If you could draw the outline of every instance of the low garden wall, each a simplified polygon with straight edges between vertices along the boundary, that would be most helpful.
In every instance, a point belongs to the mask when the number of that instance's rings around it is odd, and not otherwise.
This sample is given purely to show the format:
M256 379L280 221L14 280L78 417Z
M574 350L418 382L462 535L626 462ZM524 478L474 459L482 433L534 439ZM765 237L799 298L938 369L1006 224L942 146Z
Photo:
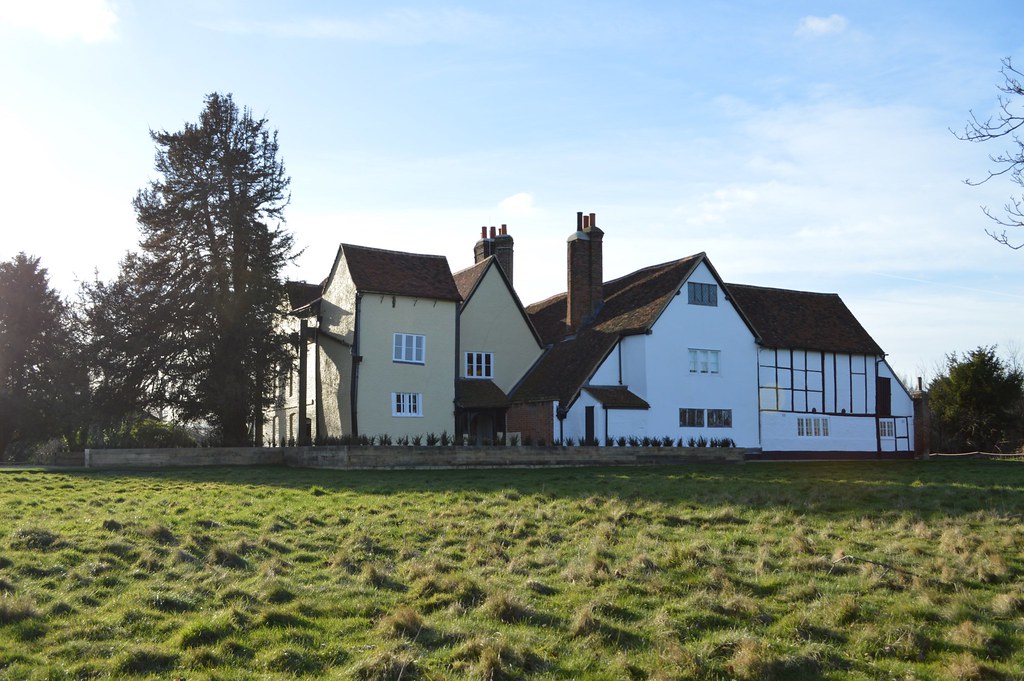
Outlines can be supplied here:
M624 466L678 464L707 462L738 463L760 450L740 448L612 447L503 447L499 446L477 447L456 446L438 447L394 446L319 446L313 447L243 448L90 449L85 452L85 466L93 468L141 468L240 465L282 465L305 468L340 469L395 469L606 466Z

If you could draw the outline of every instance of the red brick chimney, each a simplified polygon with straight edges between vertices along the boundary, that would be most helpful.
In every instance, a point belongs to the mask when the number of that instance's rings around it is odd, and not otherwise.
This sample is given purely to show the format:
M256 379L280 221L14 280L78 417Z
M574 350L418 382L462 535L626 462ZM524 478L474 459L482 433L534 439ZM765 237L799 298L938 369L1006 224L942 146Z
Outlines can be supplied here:
M502 224L500 229L493 226L489 227L489 236L487 226L481 228L481 236L474 248L474 264L478 263L493 255L503 270L510 283L513 283L513 265L514 243L512 236L508 234L507 225Z
M587 321L592 318L603 303L603 232L596 225L596 214L585 215L581 211L577 215L577 231L567 239L567 308L566 323L570 332L576 332Z

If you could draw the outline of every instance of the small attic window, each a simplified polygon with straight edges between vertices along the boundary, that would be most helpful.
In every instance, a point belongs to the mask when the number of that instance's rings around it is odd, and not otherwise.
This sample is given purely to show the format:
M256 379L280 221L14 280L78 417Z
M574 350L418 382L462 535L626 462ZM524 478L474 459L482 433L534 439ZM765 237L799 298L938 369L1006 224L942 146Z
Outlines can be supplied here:
M692 282L688 282L688 303L692 305L717 306L717 285Z

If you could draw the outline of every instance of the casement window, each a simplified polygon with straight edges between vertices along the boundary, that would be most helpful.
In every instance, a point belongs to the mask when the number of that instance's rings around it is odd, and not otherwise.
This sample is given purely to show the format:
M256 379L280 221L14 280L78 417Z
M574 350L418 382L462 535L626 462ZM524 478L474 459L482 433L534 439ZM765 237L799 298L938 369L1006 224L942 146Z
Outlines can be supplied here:
M707 409L707 424L709 428L732 428L732 413L731 409Z
M465 376L468 378L493 378L493 353L489 352L465 352Z
M717 293L718 289L717 285L692 282L688 282L688 303L692 305L717 306Z
M895 419L882 419L878 421L879 436L884 439L893 439L896 437L895 426Z
M416 393L397 393L392 393L392 415L398 417L422 417L422 394Z
M797 417L797 435L800 437L829 437L829 419L826 417Z
M680 427L704 427L704 409L679 408L679 423Z
M689 373L718 374L720 371L720 351L716 350L696 349L689 349Z
M393 358L394 362L425 364L425 336L421 335L401 333L394 333Z
M707 427L712 428L732 428L732 409L707 409L679 408L679 423L680 427L704 427L706 422Z

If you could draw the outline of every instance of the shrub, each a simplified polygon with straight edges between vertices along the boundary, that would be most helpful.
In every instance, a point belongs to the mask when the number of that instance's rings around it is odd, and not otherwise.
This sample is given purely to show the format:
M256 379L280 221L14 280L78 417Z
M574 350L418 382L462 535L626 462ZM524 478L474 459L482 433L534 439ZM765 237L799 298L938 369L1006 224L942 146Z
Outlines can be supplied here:
M640 444L640 439L635 436L628 436L628 445L631 447L638 447Z
M520 438L518 434L512 434L509 438L509 446L515 447L519 445Z
M423 436L419 434L412 436L412 444L415 446L421 446L423 440Z
M664 436L661 441L662 447L671 447L673 444L673 438L670 436Z
M194 447L198 445L198 440L190 431L179 425L153 419L141 419L134 421L127 421L116 427L102 431L90 437L90 446L100 448L151 448Z
M621 447L625 447L627 443L627 440L625 436L621 436L616 439L617 446Z
M439 439L437 435L433 433L428 433L426 436L426 446L431 447L437 446Z
M404 435L406 436L401 436L396 439L396 444L400 446L408 446L410 443L410 439L408 435Z
M380 446L390 446L392 443L392 439L390 435L386 434L381 434L376 436Z
M446 430L443 430L440 436L440 446L449 446L451 443L451 437Z
M565 438L562 444L563 447L572 447L576 445L575 440L574 438L570 436Z

